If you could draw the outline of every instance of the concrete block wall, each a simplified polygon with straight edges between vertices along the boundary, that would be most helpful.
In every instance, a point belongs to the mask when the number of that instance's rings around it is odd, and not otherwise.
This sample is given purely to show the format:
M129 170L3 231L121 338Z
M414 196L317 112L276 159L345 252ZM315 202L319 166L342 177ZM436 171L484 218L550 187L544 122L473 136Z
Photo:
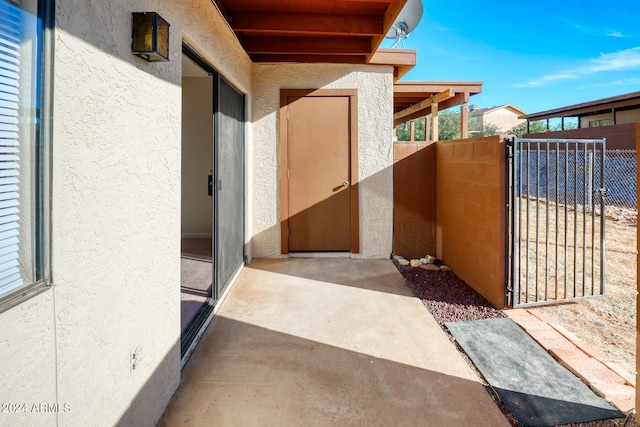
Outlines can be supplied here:
M450 141L440 141L436 144L437 256L450 266L457 275L497 307L502 308L505 304L505 151L505 144L500 136Z
M395 142L394 147L394 222L393 243L394 253L409 258L421 258L428 254L436 256L436 143L411 143Z
M616 125L606 126L591 128L582 128L571 130L559 131L524 135L524 137L529 138L547 139L551 138L560 139L596 139L607 138L607 149L635 149L635 142L638 136L637 123L627 123Z

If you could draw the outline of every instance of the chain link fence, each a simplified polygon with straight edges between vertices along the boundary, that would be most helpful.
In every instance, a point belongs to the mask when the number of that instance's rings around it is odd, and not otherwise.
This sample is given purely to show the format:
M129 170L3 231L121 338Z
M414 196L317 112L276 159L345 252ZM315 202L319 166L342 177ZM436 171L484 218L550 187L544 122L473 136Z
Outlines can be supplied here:
M607 205L637 210L637 165L636 150L626 149L628 150L607 150L606 161L605 184L607 189L606 198Z
M549 201L564 204L576 204L593 208L593 192L599 188L593 188L592 182L600 182L601 159L597 156L594 160L592 153L584 153L577 151L559 151L551 150L547 152L530 152L526 161L532 166L529 170L529 176L524 178L521 183L523 195L543 197ZM606 150L605 173L606 202L608 206L637 210L637 173L636 150Z

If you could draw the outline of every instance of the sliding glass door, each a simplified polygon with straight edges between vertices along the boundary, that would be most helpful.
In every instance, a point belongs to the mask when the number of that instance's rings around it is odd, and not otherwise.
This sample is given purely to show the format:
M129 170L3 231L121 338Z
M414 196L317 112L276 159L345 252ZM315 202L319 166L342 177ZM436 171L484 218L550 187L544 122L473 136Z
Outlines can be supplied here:
M182 200L182 273L181 277L182 311L182 354L186 353L218 302L244 263L244 149L245 97L191 49L185 45L183 49L183 65Z

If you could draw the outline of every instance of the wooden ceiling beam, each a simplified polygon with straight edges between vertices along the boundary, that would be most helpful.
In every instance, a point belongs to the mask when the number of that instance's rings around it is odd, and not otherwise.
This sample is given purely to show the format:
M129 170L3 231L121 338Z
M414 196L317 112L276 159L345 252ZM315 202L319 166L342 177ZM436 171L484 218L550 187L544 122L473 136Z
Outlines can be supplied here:
M438 110L441 111L453 107L461 105L468 101L471 94L467 92L457 93L451 98L441 102L438 105ZM394 126L407 121L426 116L432 113L431 106L408 115L396 122L394 118ZM397 107L399 103L395 97L394 100L394 106Z
M350 37L346 38L334 37L250 37L246 36L241 39L246 52L250 55L255 54L288 54L311 55L366 55L370 54L370 49L369 38L354 38Z
M469 101L470 95L472 95L467 92L463 92L457 93L453 97L442 102L438 106L439 110L443 110L449 108L461 105Z
M400 120L405 117L409 115L417 112L433 105L433 104L437 104L455 96L456 93L451 89L447 89L428 98L420 102L393 115L393 120L395 121Z
M395 121L394 119L394 126L398 126L399 124L403 123L420 118L421 117L425 117L431 114L432 112L432 106L429 106L429 107L414 113L402 118L401 120Z
M342 0L340 1L347 2L351 2L355 3L359 2L376 3L388 3L386 4L392 3L397 0Z
M438 104L451 98L455 96L455 92L451 88L430 97L395 114L394 115L394 124L396 125L403 122L406 117L418 113L423 114L422 112L434 104Z
M294 34L307 35L311 34L328 35L373 36L383 34L383 19L378 16L356 15L339 15L304 13L250 12L232 11L227 14L227 20L236 32L255 34Z
M309 55L287 54L252 54L250 57L253 62L258 63L328 63L351 64L365 64L365 55Z
M402 9L406 4L407 0L395 0L390 3L384 15L383 22L383 34L372 37L371 42L371 52L367 58L367 62L369 62L379 47L386 34L392 26L400 13Z

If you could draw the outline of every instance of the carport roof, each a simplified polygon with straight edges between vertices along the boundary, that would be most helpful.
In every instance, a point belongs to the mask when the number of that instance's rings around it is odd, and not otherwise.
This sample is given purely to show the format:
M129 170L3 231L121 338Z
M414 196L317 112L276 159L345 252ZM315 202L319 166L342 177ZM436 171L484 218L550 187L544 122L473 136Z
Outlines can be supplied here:
M436 103L438 111L463 104L469 101L470 96L481 93L483 82L458 82L436 81L399 81L394 84L394 125L396 125L417 118L431 114L432 106Z

